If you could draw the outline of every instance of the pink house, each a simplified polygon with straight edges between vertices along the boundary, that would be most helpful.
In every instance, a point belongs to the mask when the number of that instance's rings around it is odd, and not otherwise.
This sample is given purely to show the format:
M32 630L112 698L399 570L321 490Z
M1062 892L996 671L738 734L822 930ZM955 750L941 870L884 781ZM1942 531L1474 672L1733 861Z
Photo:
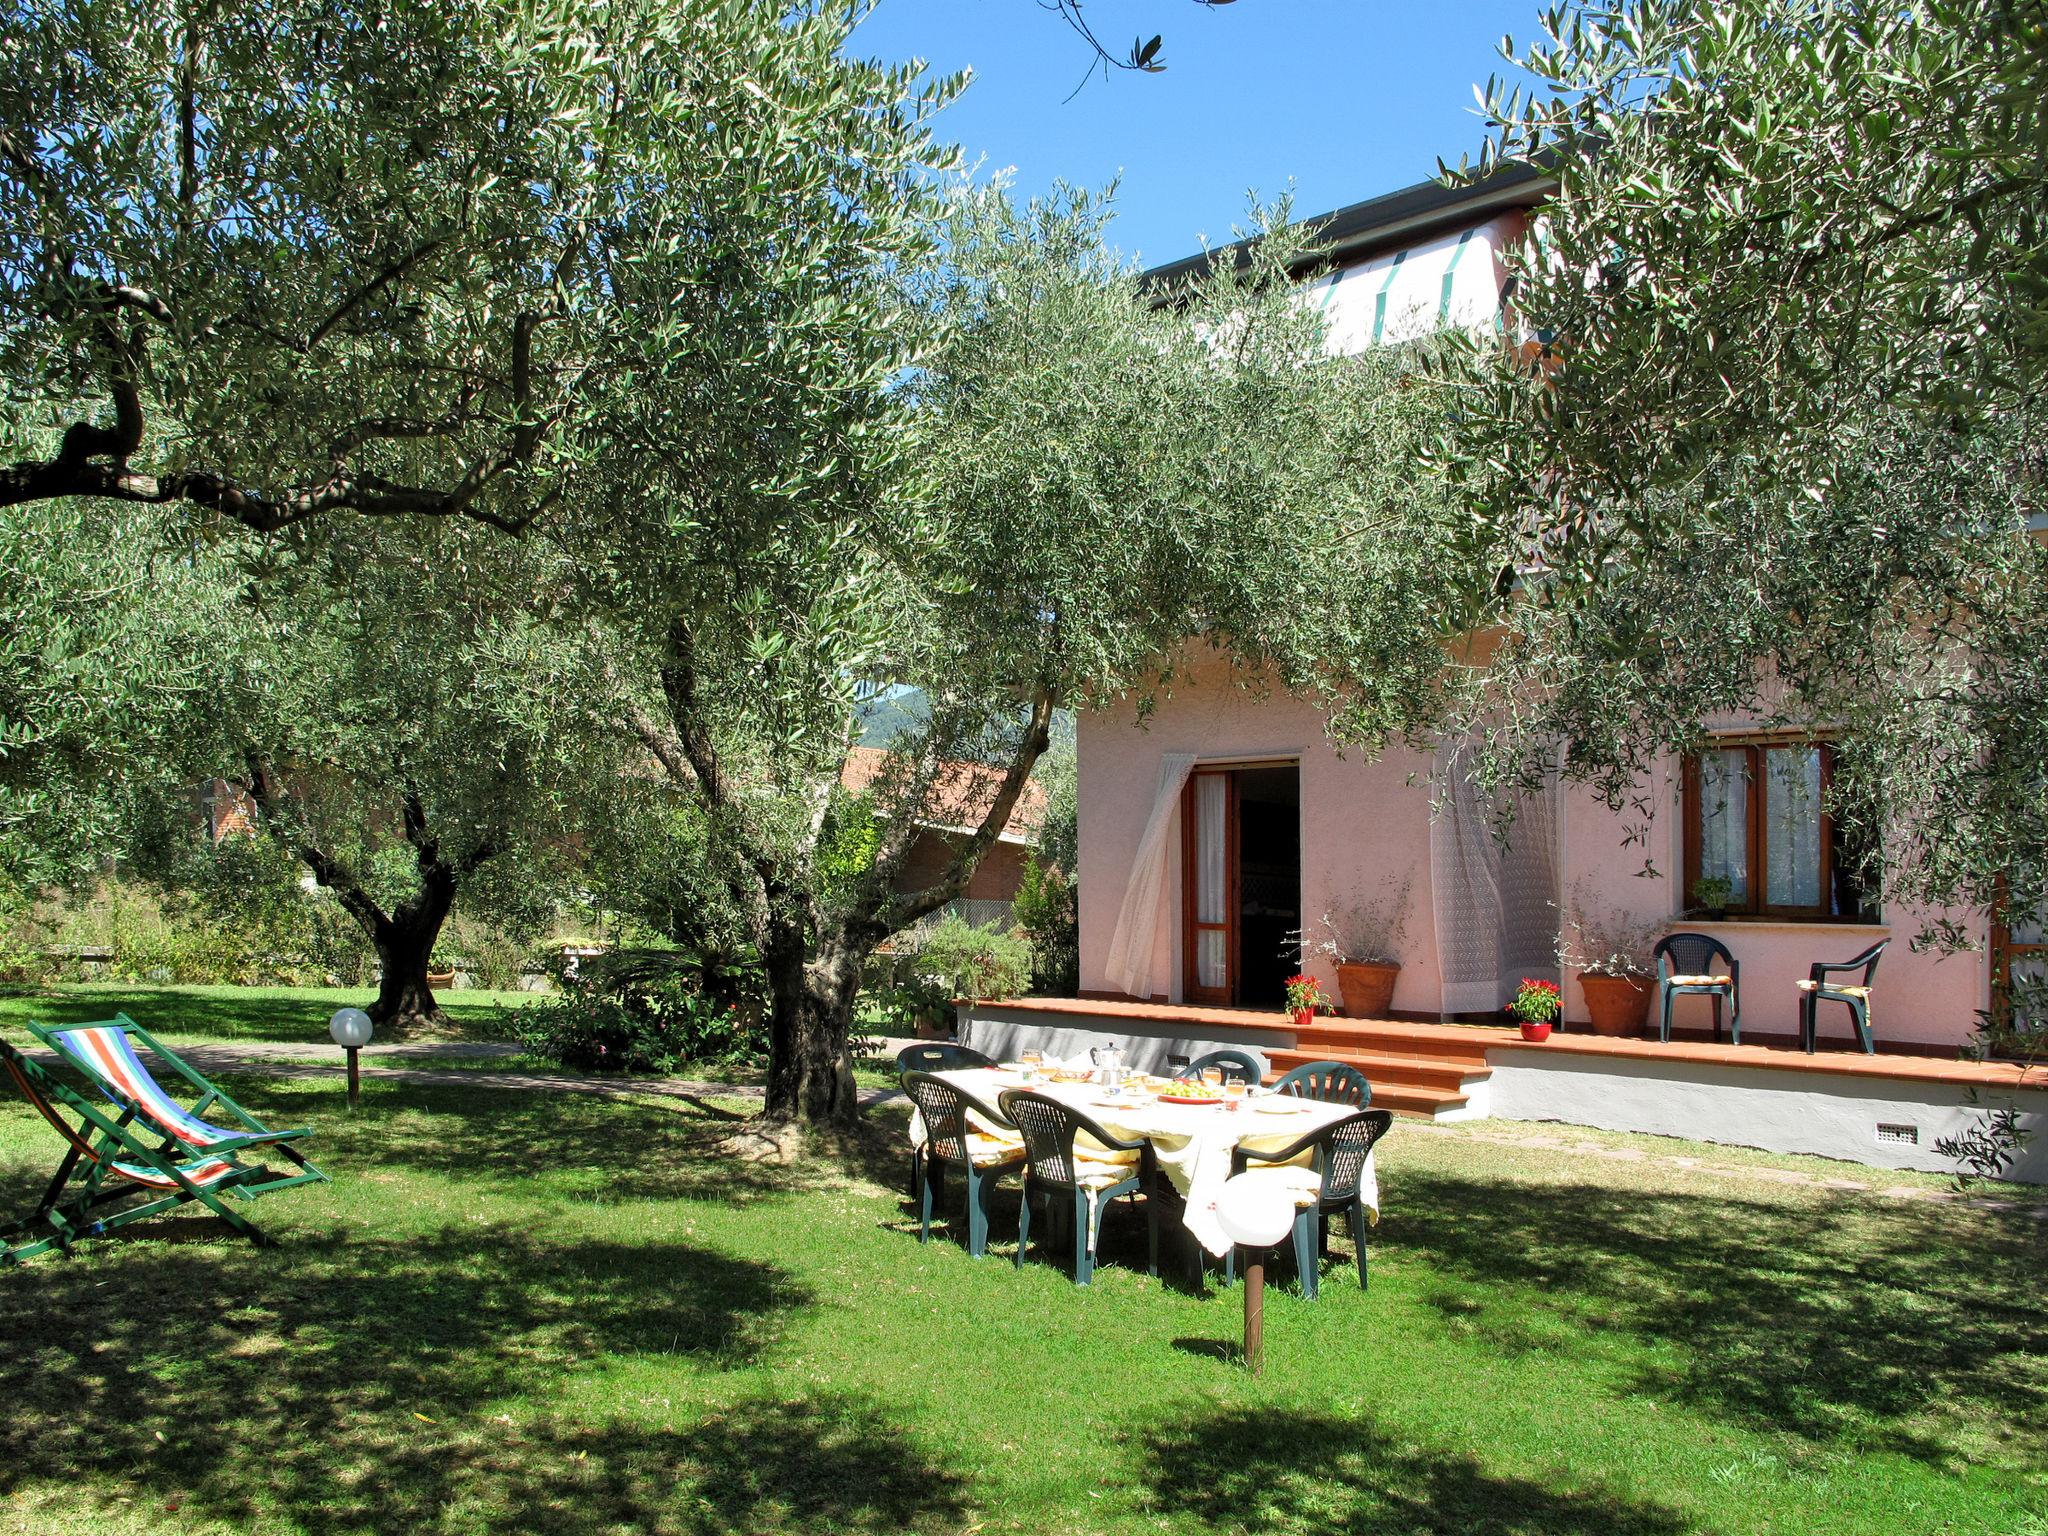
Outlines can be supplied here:
M1986 912L1961 914L1981 948L1944 956L1912 949L1920 916L1859 887L1853 854L1824 811L1829 742L1761 733L1726 720L1692 757L1660 762L1641 791L1654 816L1625 822L1585 792L1561 787L1521 804L1505 851L1459 771L1459 744L1338 756L1313 706L1275 690L1259 696L1233 685L1229 662L1205 654L1143 723L1125 706L1078 719L1080 999L976 1004L962 1012L965 1038L998 1053L1035 1043L1059 1051L1114 1034L1146 1062L1228 1043L1262 1049L1275 1071L1315 1058L1351 1060L1374 1082L1375 1103L1445 1119L1490 1114L1662 1132L1911 1167L1952 1167L1934 1144L1970 1124L1981 1103L2008 1103L2048 1130L2048 1089L2014 1065L1959 1060L2004 968L2044 964L2036 934L2003 935ZM1354 351L1446 325L1507 330L1502 254L1522 237L1549 184L1527 173L1460 190L1429 183L1338 211L1323 222L1333 265L1304 277L1304 296L1328 316L1333 350ZM1711 934L1738 963L1742 1044L1716 1040L1712 1000L1699 994L1675 998L1674 1039L1595 1037L1579 977L1556 959L1561 927L1625 934L1638 954L1673 930ZM1290 931L1371 899L1400 910L1399 973L1389 1006L1374 1020L1325 1020L1298 1031L1280 1008ZM1817 1053L1800 1050L1800 983L1816 962L1843 962L1888 938L1869 993L1877 1054L1862 1053L1843 1005L1821 1005ZM1499 1026L1500 1012L1524 975L1561 982L1567 1027L1540 1047ZM1690 894L1703 877L1726 881L1723 915L1709 921ZM2014 1172L2048 1180L2048 1151L2036 1150ZM1308 968L1335 994L1330 965L1311 955ZM1208 256L1157 270L1169 280Z

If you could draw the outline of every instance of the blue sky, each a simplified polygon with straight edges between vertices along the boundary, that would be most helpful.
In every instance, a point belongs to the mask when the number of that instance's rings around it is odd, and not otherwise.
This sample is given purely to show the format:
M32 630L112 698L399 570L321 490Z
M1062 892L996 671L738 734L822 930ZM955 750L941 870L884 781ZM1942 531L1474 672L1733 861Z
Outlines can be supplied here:
M972 65L976 80L939 125L988 174L1012 166L1020 193L1042 193L1058 178L1095 188L1122 174L1112 241L1152 265L1194 252L1205 234L1220 244L1242 220L1250 191L1271 198L1293 184L1298 215L1321 212L1429 178L1439 154L1452 161L1485 138L1471 87L1503 67L1495 49L1504 31L1521 44L1533 37L1538 0L1246 0L1211 10L1184 0L1091 0L1086 10L1106 43L1121 56L1136 35L1164 34L1165 74L1098 73L1068 102L1090 56L1083 42L1035 0L882 0L855 40L860 52L894 61L920 56L941 73Z

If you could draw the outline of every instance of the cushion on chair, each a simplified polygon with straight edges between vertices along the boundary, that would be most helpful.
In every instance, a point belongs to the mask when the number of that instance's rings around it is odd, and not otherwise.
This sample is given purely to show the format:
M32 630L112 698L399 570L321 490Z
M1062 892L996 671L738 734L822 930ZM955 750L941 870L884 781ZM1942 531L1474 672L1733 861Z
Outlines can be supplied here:
M969 1132L966 1139L969 1156L977 1167L1002 1165L1022 1160L1025 1151L1021 1138L1011 1136L1007 1137L976 1130Z
M1077 1183L1084 1188L1101 1188L1120 1183L1132 1176L1139 1165L1140 1155L1138 1150L1103 1149L1097 1153L1077 1144L1074 1150L1074 1161Z
M1678 974L1668 977L1669 984L1676 986L1703 986L1732 987L1734 978L1725 974L1710 975L1706 974Z
M1868 1001L1873 989L1867 986L1841 985L1830 983L1817 983L1810 979L1803 979L1796 983L1799 990L1807 992L1817 991L1854 997Z
M1252 1166L1232 1180L1233 1185L1240 1180L1254 1180L1262 1191L1288 1198L1298 1209L1319 1203L1323 1179L1317 1170L1297 1164Z

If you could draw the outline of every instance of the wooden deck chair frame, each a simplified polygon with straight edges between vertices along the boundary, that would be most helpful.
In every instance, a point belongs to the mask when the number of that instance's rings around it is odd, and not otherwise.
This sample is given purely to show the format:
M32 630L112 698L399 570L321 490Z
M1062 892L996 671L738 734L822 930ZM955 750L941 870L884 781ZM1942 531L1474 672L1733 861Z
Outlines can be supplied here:
M108 1105L97 1104L1 1039L0 1070L67 1143L67 1151L31 1216L0 1226L0 1264L18 1263L190 1203L198 1202L259 1246L272 1241L223 1198L230 1193L244 1202L287 1187L327 1180L327 1175L287 1143L310 1134L304 1128L273 1133L122 1015L97 1027L123 1027L202 1091L195 1113L219 1103L242 1123L248 1134L229 1133L206 1148L184 1147L134 1105L110 1091ZM234 1154L257 1146L272 1147L293 1166L287 1173L241 1162ZM38 1039L50 1044L53 1032L30 1025ZM65 1061L74 1061L72 1054L53 1044ZM99 1074L87 1071L87 1079L101 1086ZM120 1206L139 1195L142 1203Z

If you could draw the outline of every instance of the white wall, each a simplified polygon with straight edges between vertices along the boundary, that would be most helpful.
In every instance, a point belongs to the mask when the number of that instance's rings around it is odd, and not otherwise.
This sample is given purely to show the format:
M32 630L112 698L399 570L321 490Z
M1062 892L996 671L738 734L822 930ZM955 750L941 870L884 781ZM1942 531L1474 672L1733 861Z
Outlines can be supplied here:
M1937 1140L1967 1130L1989 1108L2012 1102L2034 1134L2010 1178L2048 1184L2048 1089L1978 1090L1979 1104L1966 1086L1769 1068L1547 1052L1542 1046L1489 1048L1488 1108L1495 1118L1546 1121L1675 1136L1781 1152L1816 1154L1873 1166L1953 1173L1958 1165L1934 1151ZM1916 1126L1919 1143L1908 1147L1877 1140L1878 1124Z

